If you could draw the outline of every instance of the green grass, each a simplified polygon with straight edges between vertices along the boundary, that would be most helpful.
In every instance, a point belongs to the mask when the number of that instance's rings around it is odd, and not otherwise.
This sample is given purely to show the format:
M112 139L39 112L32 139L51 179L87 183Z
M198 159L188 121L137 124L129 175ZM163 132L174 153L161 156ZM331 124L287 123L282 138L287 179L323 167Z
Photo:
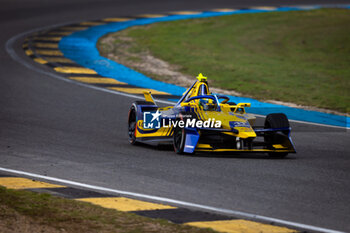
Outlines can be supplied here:
M77 232L164 232L175 233L196 232L215 232L209 229L202 229L184 225L174 224L164 220L159 220L138 216L131 213L127 213L105 208L87 203L71 200L55 197L48 194L42 194L26 191L13 190L0 187L0 228L5 232Z
M210 18L158 23L148 26L127 29L123 34L134 39L132 51L149 51L155 56L171 63L179 66L182 73L194 76L201 72L211 80L211 85L217 87L236 91L261 100L271 99L324 108L349 113L350 107L350 11L345 9L324 9L308 11L288 12L277 12L253 14L245 14Z

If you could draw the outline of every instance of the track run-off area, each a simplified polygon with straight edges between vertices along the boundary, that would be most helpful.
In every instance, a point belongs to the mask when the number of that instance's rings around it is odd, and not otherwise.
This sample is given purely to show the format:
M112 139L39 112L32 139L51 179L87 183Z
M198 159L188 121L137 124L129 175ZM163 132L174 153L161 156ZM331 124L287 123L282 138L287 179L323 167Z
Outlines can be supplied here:
M99 74L86 70L84 75L62 71L52 64L62 63L67 67L78 67L73 60L57 60L60 54L53 54L58 48L40 48L51 53L42 55L54 60L46 63L46 59L33 61L30 57L29 47L25 47L25 39L37 32L63 26L90 22L89 26L100 19L121 18L126 15L161 14L172 11L208 11L215 8L230 8L255 7L256 3L249 4L225 2L195 4L187 2L147 4L140 2L116 3L107 1L103 4L91 1L79 2L54 1L49 5L40 5L37 0L18 9L12 2L4 4L6 11L2 16L1 26L4 32L0 37L2 46L1 55L2 84L0 88L0 161L1 167L29 173L71 181L112 190L124 190L128 192L180 201L200 206L205 206L267 217L310 226L349 232L349 164L347 144L350 138L346 129L293 122L293 137L298 153L283 160L272 160L262 155L220 155L176 156L170 148L157 148L149 146L140 146L134 147L128 144L126 120L128 108L133 100L140 97L135 93L124 93L118 89L106 89L107 84L115 88L124 87L120 80L102 78ZM157 97L166 103L170 94L159 92ZM83 82L89 78L103 79L102 83ZM36 40L36 46L45 46L45 42ZM266 5L277 4L272 1L266 1Z

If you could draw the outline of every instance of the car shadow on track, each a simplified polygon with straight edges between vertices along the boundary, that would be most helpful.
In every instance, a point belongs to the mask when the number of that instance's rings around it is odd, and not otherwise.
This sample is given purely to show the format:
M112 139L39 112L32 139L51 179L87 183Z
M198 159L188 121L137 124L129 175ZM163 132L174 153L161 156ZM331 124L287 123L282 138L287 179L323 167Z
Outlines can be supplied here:
M267 153L257 153L247 152L243 153L221 152L197 152L194 154L176 154L174 151L173 145L170 144L154 145L140 143L140 144L136 145L138 146L159 151L173 152L175 154L174 155L186 157L190 157L217 158L222 158L243 159L260 159L281 160L293 160L297 158L293 155L288 155L287 157L283 158L274 158L270 157Z
M261 159L266 160L264 159L275 160L292 160L296 159L295 157L291 157L277 158L270 157L268 154L264 153L237 153L233 154L229 152L199 152L201 153L189 154L183 154L182 156L200 157L211 158L223 158L242 159Z

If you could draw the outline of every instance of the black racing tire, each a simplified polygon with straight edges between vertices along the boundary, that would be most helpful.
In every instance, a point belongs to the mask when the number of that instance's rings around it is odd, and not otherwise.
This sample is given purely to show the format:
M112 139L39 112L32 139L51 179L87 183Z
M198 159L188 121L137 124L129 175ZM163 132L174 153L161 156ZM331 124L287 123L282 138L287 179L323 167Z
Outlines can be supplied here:
M173 141L174 151L178 154L195 154L195 152L189 153L184 151L186 139L186 130L183 128L177 127L174 129L173 136ZM194 119L192 118L198 119L196 114L193 112L181 112L178 117L177 120L182 120L186 121L188 119Z
M133 145L137 144L137 140L135 136L136 126L138 120L137 118L137 114L139 106L140 105L150 105L150 107L156 107L154 104L154 103L146 101L136 101L134 102L133 102L128 114L128 137L129 143Z
M128 118L128 139L130 144L135 145L137 143L135 135L136 126L137 122L137 105L136 105L133 103L129 111Z
M173 144L175 153L180 154L184 154L184 148L185 144L186 136L184 128L182 128L176 127L173 134Z
M273 114L268 114L265 119L264 129L265 128L285 128L290 127L289 121L286 115L282 113L271 113ZM264 141L269 144L275 144L274 142L276 137L275 136L276 132L267 132L264 137ZM269 157L274 158L283 158L287 156L289 154L286 152L272 152L268 153ZM283 134L288 135L288 131L282 131Z
M290 127L289 121L286 115L282 113L271 113L273 114L268 114L265 119L265 128L281 128Z

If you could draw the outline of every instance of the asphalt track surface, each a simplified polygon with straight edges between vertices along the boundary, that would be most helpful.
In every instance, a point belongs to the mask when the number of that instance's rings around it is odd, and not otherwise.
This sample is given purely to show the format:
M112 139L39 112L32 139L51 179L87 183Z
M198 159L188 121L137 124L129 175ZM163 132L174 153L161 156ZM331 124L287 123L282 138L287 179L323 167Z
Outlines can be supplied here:
M134 99L91 89L52 78L27 68L10 57L5 48L6 42L12 37L26 31L51 25L110 17L133 15L144 13L160 13L178 10L202 10L214 8L228 8L280 4L280 1L180 1L68 1L56 0L46 1L2 0L0 11L0 79L0 167L15 169L111 188L170 198L194 203L235 210L342 231L350 231L350 165L349 132L343 129L315 126L297 123L293 123L293 137L298 153L282 160L272 160L263 155L227 155L205 154L194 156L178 156L168 147L134 146L128 145L126 130L127 110ZM47 69L31 61L23 52L20 39L14 45L15 52L36 69ZM284 1L284 4L349 4L349 1L295 1Z

